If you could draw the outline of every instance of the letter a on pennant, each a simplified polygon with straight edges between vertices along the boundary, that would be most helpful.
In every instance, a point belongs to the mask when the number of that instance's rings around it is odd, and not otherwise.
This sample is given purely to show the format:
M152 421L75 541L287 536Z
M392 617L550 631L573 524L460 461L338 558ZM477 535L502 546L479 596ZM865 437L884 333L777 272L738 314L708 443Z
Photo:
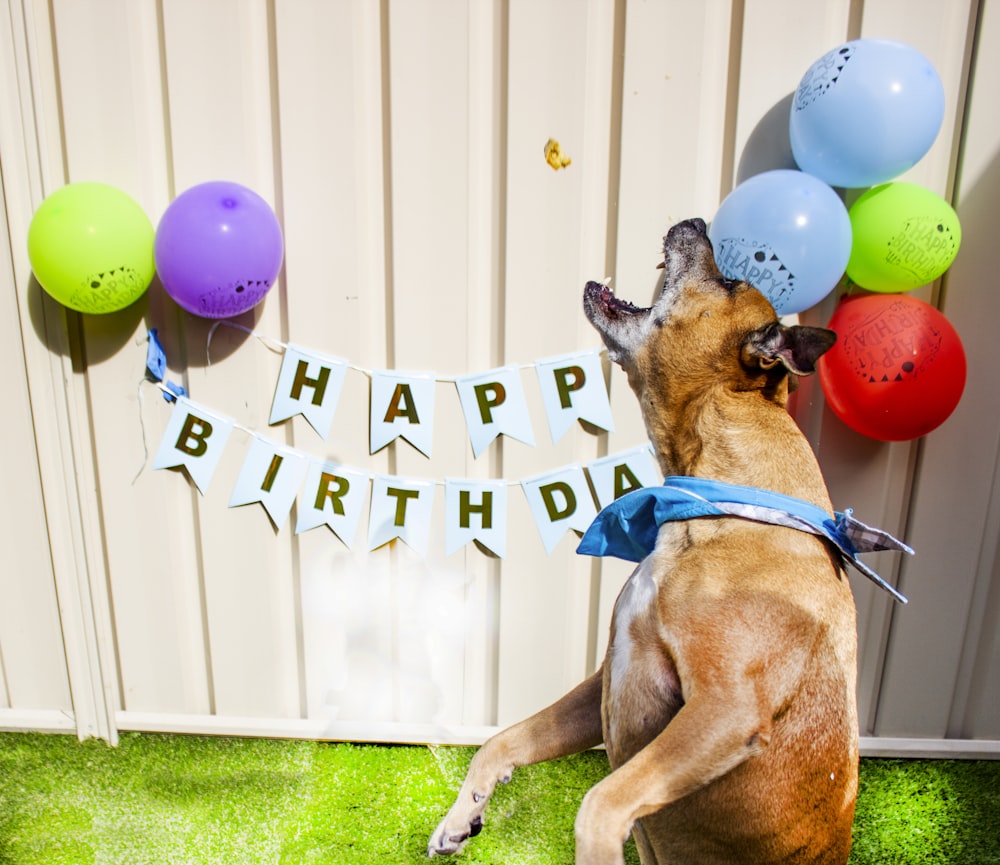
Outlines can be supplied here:
M484 481L447 479L445 483L445 555L449 556L472 541L476 541L500 558L504 557L506 550L507 524L507 482L498 480Z
M639 488L657 486L663 482L649 445L635 448L599 459L587 464L587 468L601 508L606 507L620 497Z
M400 373L388 371L373 371L371 381L370 436L370 452L375 453L398 437L402 437L427 457L432 456L435 380L433 373Z
M518 367L509 366L492 370L488 372L456 378L456 383L470 437L474 456L478 457L494 439L502 433L532 446L536 445Z
M324 441L329 434L348 365L346 361L309 352L290 343L286 348L273 399L269 423L275 424L301 413Z
M229 507L233 507L260 502L277 529L281 528L287 518L308 467L308 458L303 454L280 446L261 436L254 435L252 439L239 476L230 498Z
M233 428L233 421L203 407L183 397L178 397L176 401L158 450L151 465L154 470L183 466L200 491L204 496Z
M588 351L538 361L535 365L553 442L558 442L577 419L582 420L608 431L614 430L609 400L598 351Z
M597 513L586 477L581 466L573 464L553 472L526 479L521 482L547 553L551 554L566 531L571 529L582 533L589 527Z

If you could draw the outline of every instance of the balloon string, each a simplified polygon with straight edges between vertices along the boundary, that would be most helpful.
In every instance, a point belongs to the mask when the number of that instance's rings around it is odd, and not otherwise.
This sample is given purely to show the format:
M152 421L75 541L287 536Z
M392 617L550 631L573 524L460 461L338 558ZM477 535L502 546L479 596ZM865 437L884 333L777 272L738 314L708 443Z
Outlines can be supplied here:
M255 338L270 350L276 353L281 353L288 347L285 343L262 334L252 329L240 324L221 319L214 322L207 335L206 342L206 365L211 366L210 348L212 340L218 328L224 325L241 331Z

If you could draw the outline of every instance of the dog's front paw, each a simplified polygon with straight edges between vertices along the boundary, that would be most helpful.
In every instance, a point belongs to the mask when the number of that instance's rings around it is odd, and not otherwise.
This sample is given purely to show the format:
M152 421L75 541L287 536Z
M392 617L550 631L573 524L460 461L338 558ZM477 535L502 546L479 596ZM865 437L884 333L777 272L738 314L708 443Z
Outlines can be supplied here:
M451 825L451 814L449 814L438 827L432 835L428 845L428 858L437 855L447 855L459 852L469 838L474 837L481 832L483 823L481 815L477 815L460 828Z

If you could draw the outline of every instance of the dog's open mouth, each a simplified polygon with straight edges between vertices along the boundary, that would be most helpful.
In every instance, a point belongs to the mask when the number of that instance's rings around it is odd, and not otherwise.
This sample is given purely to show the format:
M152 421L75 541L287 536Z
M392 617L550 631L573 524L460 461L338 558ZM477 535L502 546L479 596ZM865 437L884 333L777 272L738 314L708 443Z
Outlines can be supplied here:
M614 319L622 316L643 315L649 313L649 308L638 307L629 301L617 297L609 287L601 283L591 281L586 284L585 291L585 299L590 308L599 309L607 319Z

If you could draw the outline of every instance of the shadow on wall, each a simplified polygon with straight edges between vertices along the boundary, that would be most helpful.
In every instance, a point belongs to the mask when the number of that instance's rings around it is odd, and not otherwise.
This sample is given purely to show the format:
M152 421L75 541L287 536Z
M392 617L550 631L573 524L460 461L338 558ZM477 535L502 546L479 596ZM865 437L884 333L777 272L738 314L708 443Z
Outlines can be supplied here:
M736 176L736 184L741 183L750 177L766 171L780 169L797 169L790 143L789 118L794 92L785 96L769 109L756 125L747 140L740 158Z

